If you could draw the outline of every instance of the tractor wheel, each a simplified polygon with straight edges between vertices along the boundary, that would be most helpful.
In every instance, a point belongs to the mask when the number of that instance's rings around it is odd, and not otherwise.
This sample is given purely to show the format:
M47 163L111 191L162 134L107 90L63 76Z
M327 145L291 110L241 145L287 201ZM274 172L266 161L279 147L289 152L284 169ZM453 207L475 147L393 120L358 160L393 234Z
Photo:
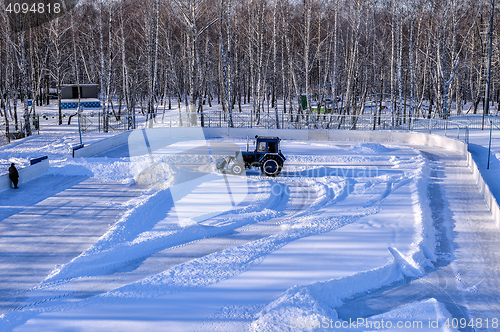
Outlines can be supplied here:
M233 167L232 165L231 170L232 174L236 175L240 175L242 174L244 170L244 166L242 164L236 163L237 164L233 164Z
M262 163L261 168L262 173L266 175L266 176L270 176L273 177L278 175L281 171L283 166L282 161L275 157L271 156L270 157L266 157Z

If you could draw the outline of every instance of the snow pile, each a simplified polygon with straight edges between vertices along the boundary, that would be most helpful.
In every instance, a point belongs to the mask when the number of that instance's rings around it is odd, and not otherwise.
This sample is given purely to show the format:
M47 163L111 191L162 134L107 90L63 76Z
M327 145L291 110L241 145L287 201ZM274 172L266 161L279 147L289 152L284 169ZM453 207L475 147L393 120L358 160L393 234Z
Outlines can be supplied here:
M212 171L208 164L206 172L203 172L198 169L193 169L186 167L180 167L167 162L155 161L153 162L146 162L139 174L133 177L136 184L143 188L150 189L166 189L204 176L208 174Z
M393 148L389 148L386 146L382 144L378 143L361 143L352 146L347 149L347 150L351 150L356 152L359 153L374 153L372 154L381 153L388 153L396 150Z
M402 254L395 248L389 247L388 249L394 257L394 263L397 265L398 269L404 276L412 278L418 278L423 276L424 274L423 268L414 261L412 257L409 257Z
M251 324L251 331L255 332L266 331L293 331L297 329L290 325L290 317L299 321L306 321L317 320L322 321L324 319L337 321L338 317L334 308L342 305L342 299L348 298L355 294L360 293L392 283L401 279L402 275L398 269L396 264L392 263L380 268L359 273L348 277L321 282L306 286L296 286L289 289L280 297L268 305L256 315L256 319Z
M421 155L416 155L418 156L413 156L409 158L405 158L400 156L391 156L390 161L392 164L393 162L393 168L399 169L412 168L415 164L419 164L423 161L423 156Z
M125 184L133 184L133 179L130 173L129 161L125 158L115 159L102 157L100 158L79 158L64 160L60 160L56 162L51 161L51 166L46 174L50 174L64 176L84 176L93 177L105 181L113 181Z
M315 327L312 322L337 321L338 319L336 311L326 307L317 301L308 288L301 288L288 296L282 297L268 306L258 314L259 318L251 323L250 327L250 331L254 332L289 331L297 331L301 326L305 330L311 330Z

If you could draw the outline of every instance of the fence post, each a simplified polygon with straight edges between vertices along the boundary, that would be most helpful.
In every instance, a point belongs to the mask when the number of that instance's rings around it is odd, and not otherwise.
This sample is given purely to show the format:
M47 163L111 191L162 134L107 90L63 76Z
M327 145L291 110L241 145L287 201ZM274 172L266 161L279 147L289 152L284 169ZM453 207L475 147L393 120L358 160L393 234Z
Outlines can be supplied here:
M80 119L82 115L81 116L81 112L82 110L80 105L77 110L78 116L78 125L79 133L80 145L84 144L82 142L82 140L81 125L81 121Z
M487 169L489 169L490 160L491 148L492 131L492 122L490 119L490 130L489 141L488 158L487 165Z

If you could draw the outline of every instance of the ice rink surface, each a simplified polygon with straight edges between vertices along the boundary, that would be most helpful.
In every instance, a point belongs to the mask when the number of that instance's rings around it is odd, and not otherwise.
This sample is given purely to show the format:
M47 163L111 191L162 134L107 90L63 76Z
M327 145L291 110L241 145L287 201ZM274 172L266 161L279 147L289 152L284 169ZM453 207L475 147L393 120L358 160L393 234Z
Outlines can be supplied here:
M345 330L343 323L355 320L365 324L391 321L392 326L349 325L349 330L398 330L397 322L412 322L415 331L492 330L500 317L498 274L499 235L488 209L474 182L463 156L437 148L400 146L374 143L350 144L343 142L305 142L283 141L281 149L287 158L283 172L276 178L263 177L258 171L249 170L238 180L215 172L188 190L185 172L172 168L169 176L178 196L172 195L173 187L143 188L135 184L136 171L148 168L148 159L130 155L128 147L123 146L92 158L67 158L67 142L32 138L17 146L20 160L37 149L55 152L49 173L25 184L17 191L1 191L0 252L1 331L264 331ZM240 197L236 206L227 209L228 187L233 197ZM6 161L13 151L5 148L0 155ZM234 141L242 150L246 142Z

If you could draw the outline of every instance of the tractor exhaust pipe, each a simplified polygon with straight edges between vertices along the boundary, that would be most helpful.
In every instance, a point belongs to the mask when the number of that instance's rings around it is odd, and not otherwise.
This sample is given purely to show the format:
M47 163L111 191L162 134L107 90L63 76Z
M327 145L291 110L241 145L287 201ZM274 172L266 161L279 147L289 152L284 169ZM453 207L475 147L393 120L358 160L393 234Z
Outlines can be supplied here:
M246 152L249 152L249 136L247 136L246 148Z

